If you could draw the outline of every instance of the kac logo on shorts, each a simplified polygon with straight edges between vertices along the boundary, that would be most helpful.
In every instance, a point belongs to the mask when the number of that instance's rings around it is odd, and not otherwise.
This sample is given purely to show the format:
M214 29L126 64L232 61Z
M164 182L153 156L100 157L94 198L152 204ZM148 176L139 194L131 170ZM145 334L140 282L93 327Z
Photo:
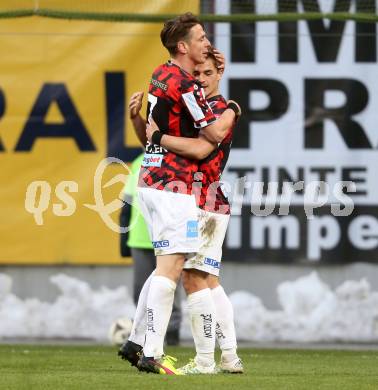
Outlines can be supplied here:
M187 222L187 235L186 233L187 238L197 238L198 236L198 221L192 220L188 221Z
M145 154L143 160L142 166L147 167L151 166L156 167L161 167L162 161L164 156L161 154Z
M205 258L204 263L218 269L220 268L220 262L219 262L214 259L209 258Z
M169 240L163 240L159 241L154 241L152 242L153 246L155 249L160 248L169 247Z

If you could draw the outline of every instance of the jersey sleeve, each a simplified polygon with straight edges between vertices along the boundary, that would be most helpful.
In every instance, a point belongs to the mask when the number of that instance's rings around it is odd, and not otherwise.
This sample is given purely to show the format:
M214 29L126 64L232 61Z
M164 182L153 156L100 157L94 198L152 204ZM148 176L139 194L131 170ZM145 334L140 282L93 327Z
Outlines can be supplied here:
M204 90L200 86L195 83L189 83L183 91L181 96L184 104L188 110L190 114L193 119L194 126L197 128L202 128L207 126L213 122L217 119L207 101L205 97Z

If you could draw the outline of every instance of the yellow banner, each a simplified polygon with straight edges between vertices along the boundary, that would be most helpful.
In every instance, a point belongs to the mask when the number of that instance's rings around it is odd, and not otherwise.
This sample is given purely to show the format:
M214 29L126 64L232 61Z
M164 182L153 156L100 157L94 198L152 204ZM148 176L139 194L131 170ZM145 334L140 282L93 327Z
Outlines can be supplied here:
M131 123L127 118L127 100L131 93L139 90L146 91L153 68L167 60L168 54L160 42L161 24L118 23L56 20L35 17L3 20L0 26L0 164L0 206L1 210L0 229L0 264L125 264L119 254L119 235L111 227L118 222L118 204L106 206L117 199L123 186L122 180L107 183L118 174L127 174L125 167L120 164L98 166L104 158L111 156L130 162L140 151ZM180 2L172 1L169 12L178 13L189 11L198 13L198 9L180 9ZM98 210L102 197L105 210Z

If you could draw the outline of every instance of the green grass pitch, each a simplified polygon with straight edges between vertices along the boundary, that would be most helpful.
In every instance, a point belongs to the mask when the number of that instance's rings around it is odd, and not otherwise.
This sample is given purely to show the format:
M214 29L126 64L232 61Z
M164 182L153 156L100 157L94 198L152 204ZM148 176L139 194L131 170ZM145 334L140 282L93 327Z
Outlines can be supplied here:
M305 389L359 389L378 389L378 351L293 350L251 349L240 349L239 353L244 362L246 373L237 375L228 374L187 376L171 376L140 373L128 363L121 360L115 355L117 351L114 347L102 346L71 346L61 345L57 346L41 345L0 345L0 390L15 389L91 389L125 389L129 390L146 389L169 389L177 388L181 390L190 389L272 389L276 390ZM168 348L166 352L178 358L180 364L185 364L194 353L193 348Z

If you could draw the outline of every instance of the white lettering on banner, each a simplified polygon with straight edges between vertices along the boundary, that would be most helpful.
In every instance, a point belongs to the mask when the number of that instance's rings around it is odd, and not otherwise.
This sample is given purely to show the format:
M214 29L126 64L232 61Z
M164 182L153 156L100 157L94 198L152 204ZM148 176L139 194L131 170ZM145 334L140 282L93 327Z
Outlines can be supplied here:
M310 238L310 242L308 244L308 248L307 255L309 260L317 260L321 258L321 251L328 249L333 249L337 244L341 236L339 227L337 222L334 217L328 216L324 216L315 218L309 221L308 228L308 237Z
M270 216L263 218L255 218L251 219L251 242L253 248L264 248L265 244L265 237L267 229L269 230L269 234L267 237L270 248L276 249L280 248L282 244L281 239L283 232L285 232L285 241L283 245L288 248L299 248L299 221L293 216L286 216L281 218L277 216Z
M307 220L303 211L293 210L293 215L283 216L272 215L267 217L251 216L247 211L243 217L232 215L226 242L229 250L237 251L238 255L247 249L256 256L260 258L265 253L279 250L287 253L288 258L306 258L310 261L320 261L327 250L333 254L345 248L354 254L359 251L370 251L378 250L378 216L363 215L340 219L332 215L315 216ZM248 229L248 245L243 245L244 238L241 229ZM248 226L243 226L246 219L248 219ZM345 242L340 242L342 237ZM338 260L333 257L333 261Z
M229 197L233 200L231 221L226 242L226 257L253 261L255 257L268 262L275 252L278 260L284 252L290 260L329 261L376 261L378 257L376 230L378 203L378 133L376 129L376 108L378 104L378 79L373 71L377 68L377 31L375 23L363 25L352 20L343 22L320 21L268 22L251 24L250 28L243 30L236 24L218 23L215 27L215 45L228 59L227 69L221 81L221 90L225 98L237 100L244 112L236 128L232 151L222 180L232 183L243 177L242 194L235 186ZM325 13L344 6L343 12L358 12L360 2L344 2L340 0L316 0L312 5ZM216 13L239 13L238 5L232 1L216 0L215 7ZM247 5L256 13L267 12L267 3L263 0L257 0ZM306 2L299 0L290 3L291 11L308 11ZM271 12L284 12L283 2L276 1ZM278 214L278 206L280 218L276 220L272 217ZM278 187L272 188L272 182L278 183ZM316 181L325 183L319 186Z
M348 235L350 240L354 246L360 249L374 249L378 248L378 220L370 216L361 216L353 220L348 231Z

